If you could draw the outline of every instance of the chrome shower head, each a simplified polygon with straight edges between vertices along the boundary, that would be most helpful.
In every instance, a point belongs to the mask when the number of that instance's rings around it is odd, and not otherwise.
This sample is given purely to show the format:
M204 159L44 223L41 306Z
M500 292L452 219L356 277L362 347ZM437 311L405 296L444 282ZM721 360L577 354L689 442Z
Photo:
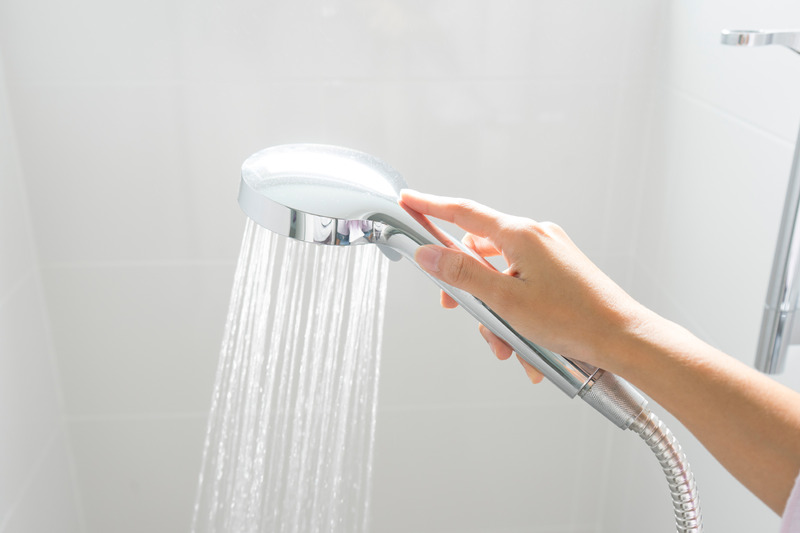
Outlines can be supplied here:
M406 257L417 267L414 256L419 247L430 244L455 248L488 263L432 223L424 216L400 204L400 191L407 186L401 175L387 164L371 155L342 147L308 144L270 147L253 155L243 163L239 197L239 203L244 212L258 224L278 234L307 242L332 245L376 244L392 261ZM498 337L502 338L513 350L571 397L578 395L620 427L626 430L642 411L646 402L630 385L612 374L578 361L573 361L534 344L519 334L490 308L472 295L428 275L430 279Z
M243 163L239 197L239 203L245 213L258 224L278 234L314 244L338 245L375 244L392 260L397 261L405 254L411 256L419 245L435 243L467 250L422 216L400 206L400 191L408 186L399 172L372 155L343 147L313 144L292 144L267 148L252 155Z
M348 245L376 242L376 225L409 217L398 204L399 193L407 185L399 173L378 159L368 154L340 147L309 144L297 144L272 147L258 152L247 159L243 165L239 197L239 204L247 215L262 226L276 233L303 241L331 245Z

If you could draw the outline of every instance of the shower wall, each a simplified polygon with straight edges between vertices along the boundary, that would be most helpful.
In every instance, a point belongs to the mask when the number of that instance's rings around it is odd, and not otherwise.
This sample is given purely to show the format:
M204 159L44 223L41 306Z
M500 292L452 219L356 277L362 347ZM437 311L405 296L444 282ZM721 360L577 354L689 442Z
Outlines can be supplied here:
M10 114L7 91L0 54L0 178L0 533L13 533L60 531L74 533L81 531L78 495L74 481L74 467L65 430L55 361L27 202L13 126L8 118Z
M800 24L800 6L790 2L740 2L672 0L662 23L667 30L655 82L654 107L657 111L649 144L645 185L636 244L636 268L632 288L637 297L666 316L686 326L705 340L752 366L761 317L800 117L800 56L783 47L740 48L719 45L720 29L797 28ZM681 440L688 452L700 489L708 531L778 531L778 518L730 476L696 441L688 437ZM800 354L795 355L780 380L800 391ZM636 496L634 486L631 504L647 512L654 502Z
M452 0L420 1L299 0L291 2L148 0L136 3L0 1L0 45L5 51L9 112L0 109L1 134L17 140L18 152L4 142L2 186L15 188L0 199L1 245L15 248L0 259L0 343L29 327L36 343L18 342L42 357L55 353L58 382L40 385L53 415L39 416L34 400L11 403L17 420L41 420L50 444L28 460L32 445L1 452L31 480L43 471L62 480L64 509L86 533L188 530L211 389L244 218L235 203L240 163L259 148L286 142L333 142L373 153L396 165L413 187L435 193L472 197L505 211L560 223L598 264L634 295L746 360L751 354L800 104L791 101L791 73L797 58L785 51L719 49L716 33L725 25L779 25L796 13L751 2L691 4L676 0L574 0L558 2ZM578 402L568 401L548 383L532 388L515 362L495 362L467 314L439 309L435 287L408 264L391 266L374 472L373 530L383 532L531 532L673 531L668 495L658 467L636 437L618 431ZM710 525L730 525L722 502L729 497L755 521L775 522L755 499L743 491L678 427L698 470ZM46 493L33 482L10 484L16 502ZM55 530L30 526L33 533Z

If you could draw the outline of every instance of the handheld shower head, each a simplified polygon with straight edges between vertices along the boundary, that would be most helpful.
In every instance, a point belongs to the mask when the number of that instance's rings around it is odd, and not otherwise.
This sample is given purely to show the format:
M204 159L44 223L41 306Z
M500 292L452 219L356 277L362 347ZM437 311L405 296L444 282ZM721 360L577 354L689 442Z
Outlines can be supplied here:
M308 144L270 147L253 155L243 163L239 197L239 203L245 213L258 224L281 235L316 244L341 245L376 244L391 260L408 259L416 266L413 255L420 246L435 244L458 249L477 258L473 252L430 222L426 217L400 205L399 196L406 183L399 173L382 161L368 154L340 147ZM574 361L536 345L518 333L489 307L469 293L451 286L429 275L429 278L493 333L507 342L515 352L571 397L579 396L622 429L628 429L645 409L646 401L632 386L612 374L579 361Z

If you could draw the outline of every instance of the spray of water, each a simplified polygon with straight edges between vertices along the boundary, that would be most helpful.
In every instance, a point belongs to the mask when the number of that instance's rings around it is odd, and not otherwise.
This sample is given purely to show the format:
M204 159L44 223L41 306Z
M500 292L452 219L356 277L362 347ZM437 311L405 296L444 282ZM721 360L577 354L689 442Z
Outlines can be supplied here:
M214 390L192 527L193 533L318 532L364 532L367 528L380 354L388 262L374 246L333 247L307 244L274 235L248 220L237 267Z

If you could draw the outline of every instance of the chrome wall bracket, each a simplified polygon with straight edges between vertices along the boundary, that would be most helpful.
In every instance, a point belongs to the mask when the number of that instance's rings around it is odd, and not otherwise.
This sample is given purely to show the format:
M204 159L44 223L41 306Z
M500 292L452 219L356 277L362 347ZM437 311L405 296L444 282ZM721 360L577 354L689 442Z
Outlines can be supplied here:
M800 54L800 30L722 30L722 37L721 42L726 45L743 46L782 45Z
M800 333L800 327L793 327L798 306L798 296L800 292L800 225L797 218L800 213L800 132L797 139L793 161L782 217L766 299L755 361L755 368L770 375L780 373L784 370L787 351L790 344L800 344L800 339L793 337L792 332ZM721 44L740 46L757 46L774 44L784 46L800 54L800 30L781 31L761 30L722 30Z

